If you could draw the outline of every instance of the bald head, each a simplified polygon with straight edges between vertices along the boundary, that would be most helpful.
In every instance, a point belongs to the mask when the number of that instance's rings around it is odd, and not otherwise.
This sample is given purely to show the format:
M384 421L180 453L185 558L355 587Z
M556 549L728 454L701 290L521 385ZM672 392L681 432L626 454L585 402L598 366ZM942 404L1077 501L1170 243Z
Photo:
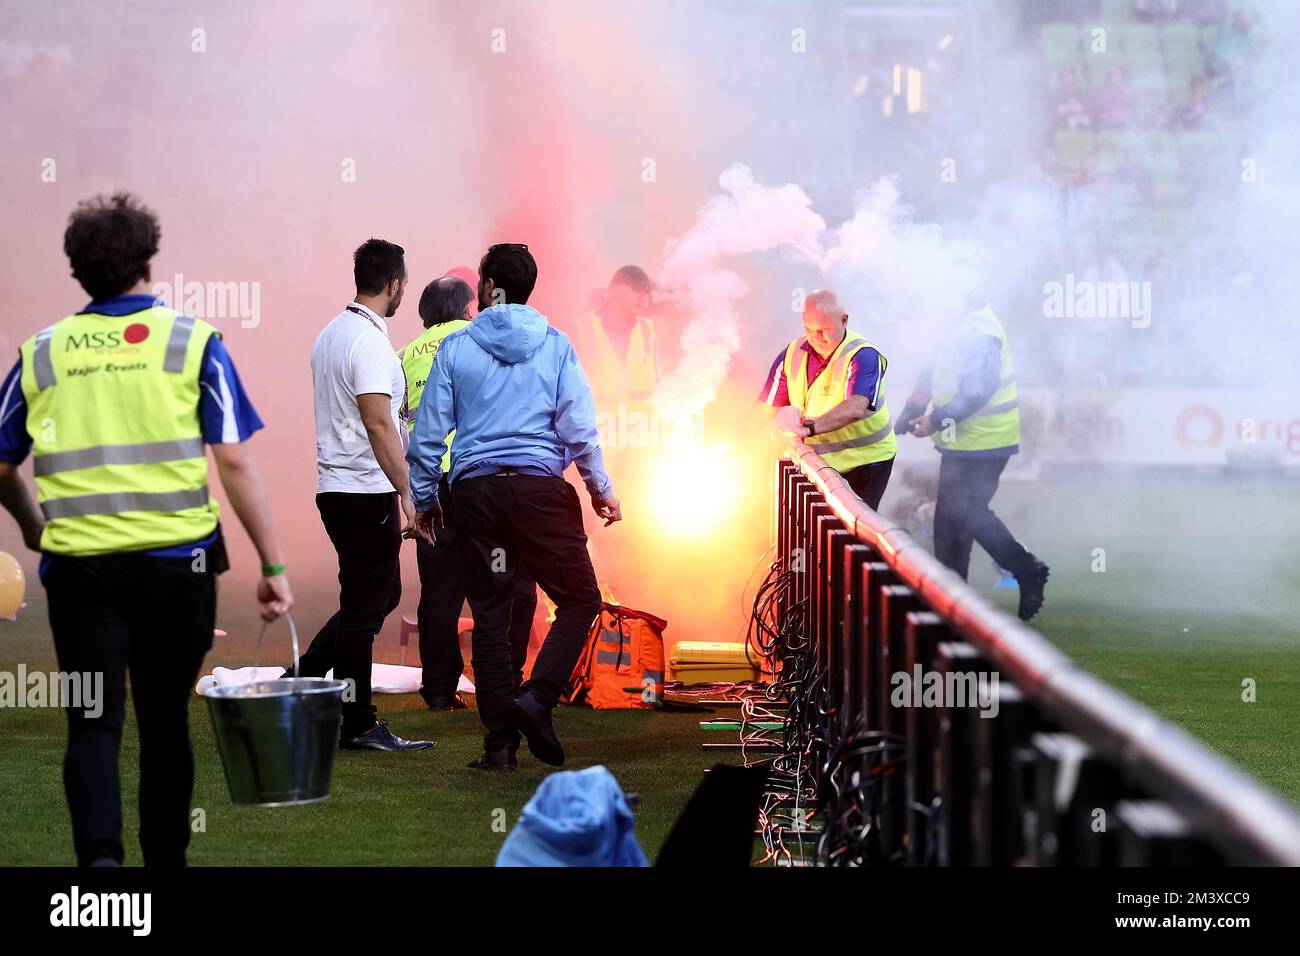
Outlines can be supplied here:
M847 327L848 317L837 295L832 291L825 289L812 291L805 299L803 315L804 334L811 346L823 357L829 357L843 340Z
M444 276L429 283L424 290L419 305L419 312L425 328L451 320L468 318L467 308L475 296L472 288L463 280L454 276Z

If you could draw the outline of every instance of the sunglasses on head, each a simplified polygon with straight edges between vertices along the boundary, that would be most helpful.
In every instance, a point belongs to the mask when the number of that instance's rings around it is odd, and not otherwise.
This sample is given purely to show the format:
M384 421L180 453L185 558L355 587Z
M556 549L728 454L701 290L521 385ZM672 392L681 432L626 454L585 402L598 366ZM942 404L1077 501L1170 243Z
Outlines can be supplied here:
M488 252L491 253L499 250L510 249L524 251L528 251L528 246L524 243L498 243L489 247Z

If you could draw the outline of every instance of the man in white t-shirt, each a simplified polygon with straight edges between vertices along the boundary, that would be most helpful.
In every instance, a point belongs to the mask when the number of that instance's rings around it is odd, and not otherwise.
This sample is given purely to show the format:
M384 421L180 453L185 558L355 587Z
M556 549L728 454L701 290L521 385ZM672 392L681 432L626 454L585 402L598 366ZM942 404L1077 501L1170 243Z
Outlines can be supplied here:
M401 542L413 525L414 513L405 458L407 432L404 426L406 391L404 371L388 337L386 320L394 316L401 302L407 279L403 247L372 237L354 253L355 299L317 336L312 353L318 475L316 504L339 559L340 606L298 661L301 676L323 676L332 668L337 679L354 681L355 693L344 697L340 746L344 749L407 750L432 748L433 741L408 741L394 735L376 715L371 696L372 643L386 616L397 607L401 596L399 556Z

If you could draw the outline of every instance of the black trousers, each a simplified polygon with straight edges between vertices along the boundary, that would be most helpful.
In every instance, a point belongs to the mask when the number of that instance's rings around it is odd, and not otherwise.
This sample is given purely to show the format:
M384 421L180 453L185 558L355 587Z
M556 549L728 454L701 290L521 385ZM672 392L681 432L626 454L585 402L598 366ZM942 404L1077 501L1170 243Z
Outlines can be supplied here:
M968 573L973 542L978 542L999 566L1019 576L1030 556L989 506L1009 457L981 457L942 454L934 527L935 556L965 579Z
M60 672L103 674L102 710L67 707L68 735L63 774L77 860L84 866L103 856L123 861L119 756L129 674L140 745L139 804L141 850L146 865L183 866L190 837L190 806L195 772L188 725L189 702L205 656L212 645L215 616L215 575L210 566L196 572L192 560L120 554L95 557L53 556L43 579L48 596L50 621Z
M878 508L891 476L894 458L883 461L866 464L842 473L845 480L864 503L874 510Z
M474 619L473 650L478 710L485 729L485 749L493 750L516 745L520 737L507 718L504 705L514 691L509 633L517 572L521 562L533 571L538 583L556 605L555 616L526 685L545 705L554 707L576 664L601 605L601 597L588 550L577 491L561 478L510 475L463 479L455 483L452 494L452 519L464 563L467 594Z
M422 689L427 696L449 696L454 693L465 664L460 647L458 623L461 609L466 597L464 564L454 528L448 526L438 530L435 544L430 544L421 538L416 539L417 561L421 590L418 610L419 648L422 667ZM520 566L516 574L508 633L511 652L512 679L515 687L521 684L537 602L536 583L526 567ZM449 512L451 498L444 479L440 494L444 509Z
M329 492L316 495L316 502L326 530L339 558L340 608L320 630L298 662L300 676L324 676L332 667L336 679L354 681L355 699L343 703L342 737L361 734L374 725L376 712L372 702L372 656L374 639L387 615L400 604L401 590L399 561L402 521L396 493L372 494Z

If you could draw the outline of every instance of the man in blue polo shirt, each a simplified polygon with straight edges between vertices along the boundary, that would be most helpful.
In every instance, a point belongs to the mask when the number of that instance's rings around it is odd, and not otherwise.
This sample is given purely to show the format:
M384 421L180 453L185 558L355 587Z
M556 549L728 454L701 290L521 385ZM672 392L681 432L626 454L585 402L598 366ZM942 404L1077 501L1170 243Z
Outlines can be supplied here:
M86 710L80 701L67 701L68 739L63 772L77 860L83 866L120 866L124 860L118 762L129 672L140 743L139 842L146 865L183 866L190 835L189 809L194 771L188 728L189 698L214 635L216 575L228 567L216 502L209 496L206 448L211 448L226 495L264 563L255 596L266 621L285 613L293 601L259 477L245 442L262 424L214 327L174 311L147 293L160 234L157 218L128 193L84 201L70 217L63 244L75 277L91 297L90 305L29 338L0 390L0 503L17 521L28 546L43 553L39 572L48 596L50 623L61 673L104 675L102 709ZM18 469L31 454L39 507Z

